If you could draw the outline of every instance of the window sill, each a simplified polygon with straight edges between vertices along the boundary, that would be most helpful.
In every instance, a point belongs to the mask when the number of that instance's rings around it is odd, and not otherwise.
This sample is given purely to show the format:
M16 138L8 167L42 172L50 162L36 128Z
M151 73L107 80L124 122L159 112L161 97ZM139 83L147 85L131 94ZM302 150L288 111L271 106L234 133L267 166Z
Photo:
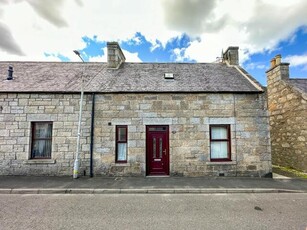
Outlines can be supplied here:
M111 166L124 166L129 167L130 165L130 163L124 163L126 162L121 163L120 162L116 163L112 163Z
M235 165L238 163L235 161L213 161L209 162L206 162L206 165Z
M26 161L26 164L54 164L57 162L53 159L30 159Z

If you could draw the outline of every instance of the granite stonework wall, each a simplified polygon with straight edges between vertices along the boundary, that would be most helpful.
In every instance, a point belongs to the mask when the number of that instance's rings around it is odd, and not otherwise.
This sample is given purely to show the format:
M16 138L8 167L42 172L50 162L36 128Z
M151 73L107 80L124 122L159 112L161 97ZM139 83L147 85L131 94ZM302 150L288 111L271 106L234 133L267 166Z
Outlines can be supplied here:
M145 176L146 168L146 125L169 125L170 157L170 176L264 176L271 173L271 155L268 114L265 94L190 94L96 94L94 132L94 175L113 176ZM62 94L0 94L0 105L3 109L0 113L0 175L72 175L74 156L76 145L77 127L80 95ZM43 121L53 121L52 159L43 161L29 159L30 150L30 129L31 121ZM231 132L231 162L210 162L209 124L230 124ZM90 128L92 100L91 95L85 95L81 141L81 165L80 172L89 173ZM128 161L125 165L115 163L115 125L128 125Z
M74 157L76 150L77 131L79 108L80 94L31 94L13 93L5 94L1 93L0 99L0 175L72 175ZM31 122L36 122L39 121L53 121L52 155L52 159L43 160L43 159L36 160L30 159L31 127ZM83 127L80 141L82 153L81 154L82 165L80 172L87 170L86 166L89 165L89 158L90 112L83 113L82 125ZM90 96L85 95L84 100L85 110L90 111L91 105L91 101Z
M302 171L307 172L307 97L306 93L301 92L288 82L289 74L288 64L282 63L281 64L271 69L267 72L268 78L268 102L270 114L271 137L272 147L272 160L274 164L291 167Z
M98 95L96 99L95 130L95 161L94 173L101 175L145 175L146 168L145 153L146 125L169 125L170 131L170 175L187 176L217 176L221 174L228 176L262 176L271 172L271 162L267 107L264 95L248 94L158 94L151 95L144 94L112 94L108 95ZM231 124L232 162L210 162L209 124ZM128 164L115 164L115 125L128 125Z

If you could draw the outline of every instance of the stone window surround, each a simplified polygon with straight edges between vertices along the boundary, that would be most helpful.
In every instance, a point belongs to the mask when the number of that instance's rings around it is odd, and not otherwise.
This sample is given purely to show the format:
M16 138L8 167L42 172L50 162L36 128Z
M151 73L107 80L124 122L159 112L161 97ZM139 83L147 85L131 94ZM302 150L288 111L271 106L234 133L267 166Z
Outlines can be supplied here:
M230 149L231 151L229 160L215 161L211 161L210 153L207 160L206 165L233 165L237 164L236 156L236 118L234 117L207 117L204 122L207 126L206 130L208 134L207 136L209 140L207 148L208 153L212 152L211 151L210 146L210 126L213 125L225 125L225 124L229 125L230 133Z
M115 140L116 144L115 151L115 163L117 164L121 164L121 163L125 164L127 163L128 155L128 125L116 125L116 129L115 136L116 134ZM119 152L118 145L120 143L126 143L126 160L118 160L118 150ZM118 136L119 134L119 129L120 129L123 128L125 129L125 140L119 140Z
M229 124L212 124L209 126L210 132L210 160L211 162L224 161L231 161L231 129ZM225 158L212 158L211 155L211 143L214 142L224 142L227 141L227 157ZM227 136L227 138L223 139L212 139L212 128L214 128L215 127L226 128Z
M54 159L53 161L52 158L52 153L53 135L53 121L47 121L43 120L45 121L31 121L30 124L30 140L28 161L33 162L35 161L51 163L51 162L55 163ZM46 158L36 158L32 156L32 145L34 141L34 125L38 123L42 123L51 124L51 143L51 150L50 157Z
M54 122L55 120L53 116L49 114L30 114L29 117L29 143L28 156L28 160L25 161L26 164L55 164L57 160L53 159L52 158L52 149L51 152L51 159L31 159L31 155L32 137L32 127L31 129L32 123L39 122L50 122L53 124L52 129L54 129ZM52 138L52 143L54 142L53 139L53 135ZM53 130L52 131L53 133Z

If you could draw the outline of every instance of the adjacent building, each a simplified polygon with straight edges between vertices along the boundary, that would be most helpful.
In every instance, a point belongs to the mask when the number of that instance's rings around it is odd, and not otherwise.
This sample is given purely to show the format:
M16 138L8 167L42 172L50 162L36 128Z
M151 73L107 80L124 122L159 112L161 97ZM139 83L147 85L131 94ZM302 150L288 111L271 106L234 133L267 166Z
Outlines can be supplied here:
M112 41L108 46L108 63L20 62L0 62L0 141L0 175L72 175L74 161L76 154L77 131L79 115L80 92L82 84L84 91L80 144L80 174L99 176L254 176L258 177L271 176L271 156L267 96L263 87L239 66L238 47L230 47L223 55L223 61L216 63L127 63L118 43Z
M299 79L289 78L289 63L282 63L280 54L271 60L271 67L267 72L267 81L268 101L270 116L271 135L272 147L272 160L274 164L284 166L291 167L302 171L307 172L307 79Z

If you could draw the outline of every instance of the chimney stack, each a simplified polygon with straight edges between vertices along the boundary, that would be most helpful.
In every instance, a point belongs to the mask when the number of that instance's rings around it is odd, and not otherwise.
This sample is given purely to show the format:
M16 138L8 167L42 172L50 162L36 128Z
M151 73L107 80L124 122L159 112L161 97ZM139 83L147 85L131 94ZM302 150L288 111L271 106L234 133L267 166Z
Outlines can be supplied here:
M266 70L267 78L267 84L268 86L280 80L285 80L289 79L289 63L282 63L281 56L282 55L278 54L271 60L271 65L269 70L267 72Z
M239 47L228 47L228 48L223 54L223 62L228 62L229 65L239 65L239 56L238 51Z
M118 43L119 42L108 42L107 45L107 51L108 59L107 57L108 67L114 69L118 69L121 65L121 64L125 62L125 57Z
M13 74L14 70L13 72L13 67L11 66L9 66L8 71L7 80L13 80Z

